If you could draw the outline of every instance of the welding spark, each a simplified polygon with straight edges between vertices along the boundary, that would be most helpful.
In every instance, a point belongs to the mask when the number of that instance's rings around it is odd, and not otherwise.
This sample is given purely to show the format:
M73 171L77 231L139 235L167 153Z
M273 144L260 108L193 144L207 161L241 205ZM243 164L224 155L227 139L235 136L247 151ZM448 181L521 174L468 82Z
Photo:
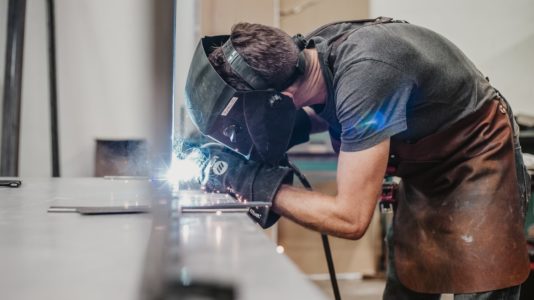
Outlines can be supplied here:
M165 176L167 181L174 186L178 187L180 183L199 181L201 176L201 167L206 158L204 154L200 150L196 149L190 149L187 154L185 153L173 153L171 164Z

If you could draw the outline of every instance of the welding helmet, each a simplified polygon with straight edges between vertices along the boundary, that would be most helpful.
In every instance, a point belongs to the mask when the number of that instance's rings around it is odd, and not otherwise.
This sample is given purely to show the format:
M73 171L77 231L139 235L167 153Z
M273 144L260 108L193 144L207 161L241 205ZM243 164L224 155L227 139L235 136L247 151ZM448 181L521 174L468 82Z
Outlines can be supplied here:
M201 133L221 143L249 159L257 160L274 165L278 164L286 152L293 128L296 114L296 109L291 98L280 92L293 83L298 76L303 73L304 65L303 47L299 47L300 52L298 61L295 65L295 71L283 89L277 90L270 88L268 84L260 74L246 62L233 46L230 37L226 35L201 38L198 44L193 57L186 84L186 107L193 122ZM208 56L215 48L221 46L224 57L233 71L250 86L251 90L237 90L223 80L209 61ZM295 37L293 41L299 41L303 44L302 39Z

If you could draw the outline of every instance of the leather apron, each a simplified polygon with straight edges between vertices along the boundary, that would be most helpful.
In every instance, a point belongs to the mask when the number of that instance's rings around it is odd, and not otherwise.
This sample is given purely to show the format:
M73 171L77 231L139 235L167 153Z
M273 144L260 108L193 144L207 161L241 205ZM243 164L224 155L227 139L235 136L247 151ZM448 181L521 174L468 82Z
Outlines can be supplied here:
M524 222L524 209L519 192L515 164L513 130L504 101L494 100L487 103L475 112L444 130L424 138L412 144L392 140L391 153L397 160L395 175L402 178L397 209L395 214L393 235L396 272L402 284L414 291L424 293L473 293L500 289L521 284L529 275L529 264L523 228Z

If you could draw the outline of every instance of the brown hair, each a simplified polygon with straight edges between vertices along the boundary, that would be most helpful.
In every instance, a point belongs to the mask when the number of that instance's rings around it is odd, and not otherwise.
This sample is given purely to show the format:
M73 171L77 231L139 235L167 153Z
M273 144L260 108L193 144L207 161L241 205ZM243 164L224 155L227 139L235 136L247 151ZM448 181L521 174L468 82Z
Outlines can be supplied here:
M271 88L279 90L287 87L288 82L295 71L295 66L298 59L299 50L289 35L281 30L276 28L260 24L242 23L238 23L233 26L231 31L230 38L234 47L247 63L254 69L269 83ZM251 88L236 74L231 69L223 55L222 49L218 46L209 56L210 62L225 81L233 87L239 90L250 90Z

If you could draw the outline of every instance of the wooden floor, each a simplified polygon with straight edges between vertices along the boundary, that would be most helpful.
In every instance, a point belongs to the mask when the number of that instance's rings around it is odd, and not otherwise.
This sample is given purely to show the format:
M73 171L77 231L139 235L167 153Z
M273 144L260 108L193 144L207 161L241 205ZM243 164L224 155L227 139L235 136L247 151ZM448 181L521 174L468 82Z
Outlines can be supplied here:
M385 281L378 279L371 279L367 280L341 280L338 282L342 300L381 300L382 298L383 290L385 286ZM324 280L319 281L314 281L328 296L331 299L335 299L334 298L330 281ZM443 300L453 300L453 295L444 295L440 298Z
M383 291L385 284L384 280L371 279L373 280L339 280L338 283L341 295L342 300L381 300ZM328 296L331 299L335 299L334 298L330 281L326 280L319 281L314 281L314 283L318 285Z

